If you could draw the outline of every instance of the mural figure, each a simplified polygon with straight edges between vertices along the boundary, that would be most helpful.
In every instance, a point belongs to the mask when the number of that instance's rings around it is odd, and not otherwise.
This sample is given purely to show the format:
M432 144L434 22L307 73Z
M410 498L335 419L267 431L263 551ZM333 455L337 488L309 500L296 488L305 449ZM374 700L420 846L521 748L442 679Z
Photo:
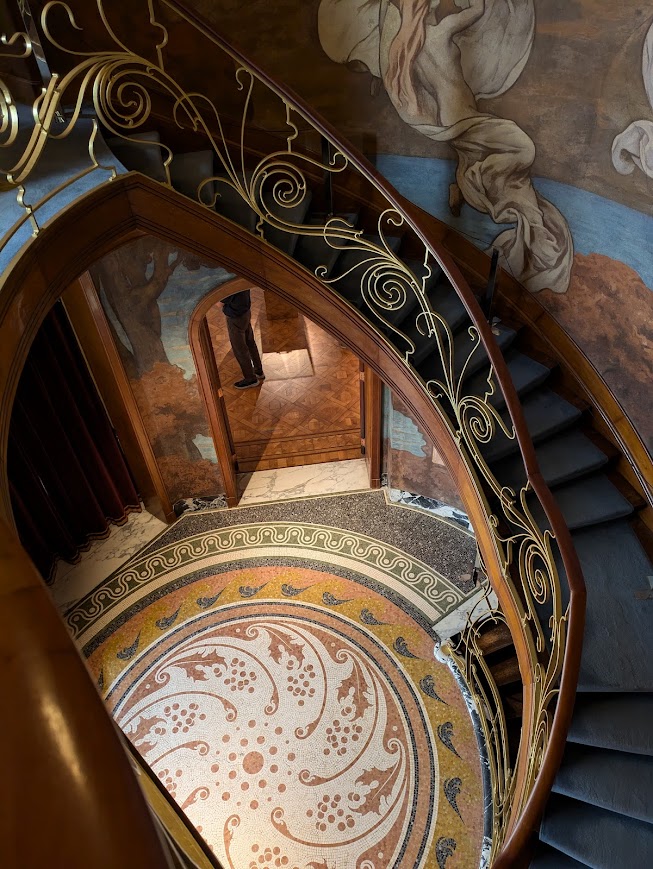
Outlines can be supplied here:
M499 248L512 272L533 292L548 288L563 294L568 288L573 258L573 243L567 223L558 210L534 190L530 175L536 148L528 135L514 122L479 110L477 100L498 97L515 83L527 62L533 42L535 18L533 0L430 0L322 0L317 21L322 48L334 62L364 64L373 75L381 79L400 118L431 140L450 143L457 155L456 181L450 187L449 206L456 215L465 203L489 215L496 223L513 225L499 234L493 244Z
M637 166L648 178L653 178L653 120L637 120L632 123L622 132L615 137L612 147L612 161L615 168L620 174L625 175L631 174ZM647 33L643 47L642 68L642 73L647 96L653 111L653 22Z

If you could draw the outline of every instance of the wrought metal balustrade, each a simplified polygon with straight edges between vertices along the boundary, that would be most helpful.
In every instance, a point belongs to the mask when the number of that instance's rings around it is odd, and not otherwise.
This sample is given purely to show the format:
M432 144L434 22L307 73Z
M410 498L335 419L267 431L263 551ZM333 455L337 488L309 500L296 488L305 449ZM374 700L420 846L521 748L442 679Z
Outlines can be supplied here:
M47 159L49 144L72 135L92 105L93 115L87 138L88 170L105 169L108 184L118 170L96 151L99 129L134 148L160 151L161 183L172 188L180 148L212 151L212 169L194 185L194 199L208 210L219 209L226 197L237 198L252 216L251 231L275 245L282 236L314 239L323 245L324 259L313 270L318 279L352 306L352 315L366 317L386 344L409 366L457 447L483 505L497 571L489 567L489 578L504 606L470 622L456 654L480 714L489 748L493 804L492 865L506 865L521 852L543 808L559 761L571 711L580 657L584 610L584 585L569 533L539 470L518 397L495 335L470 287L444 250L430 241L417 219L376 171L308 107L221 39L201 18L172 0L152 0L132 4L126 21L101 0L86 4L56 0L44 4L39 17L43 50L54 73L33 105L30 129L18 156L0 171L1 190L13 190L23 214L2 239L0 250L26 221L39 233L38 210L50 197L27 204L26 189L33 174ZM514 769L507 746L505 712L476 639L486 620L505 620L513 634L525 689L521 740ZM378 204L375 232L365 232L345 212L330 216L331 206L320 222L304 223L307 205L319 179L326 177L358 191L359 197ZM23 120L7 86L0 82L0 145L16 150ZM510 449L517 450L523 463L523 485L508 484L494 476L491 455ZM438 308L436 287L454 289L467 326L462 334L452 326L450 312ZM28 57L33 47L28 34L3 36L0 56ZM274 129L278 145L261 155L248 139L254 122ZM312 151L300 146L300 131L311 130L329 147ZM346 267L329 270L330 252L343 254ZM397 252L396 233L402 233L402 248L412 250L409 262ZM159 142L141 135L157 131Z

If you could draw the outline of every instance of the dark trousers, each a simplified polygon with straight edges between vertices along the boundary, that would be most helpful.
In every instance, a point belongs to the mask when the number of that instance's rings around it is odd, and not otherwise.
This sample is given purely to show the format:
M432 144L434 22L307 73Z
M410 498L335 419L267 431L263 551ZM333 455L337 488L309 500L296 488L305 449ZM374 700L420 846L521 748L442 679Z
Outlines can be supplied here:
M251 311L247 311L237 317L226 317L229 337L232 349L243 374L243 378L247 380L255 379L256 374L262 374L262 365L258 349L255 341L251 323Z

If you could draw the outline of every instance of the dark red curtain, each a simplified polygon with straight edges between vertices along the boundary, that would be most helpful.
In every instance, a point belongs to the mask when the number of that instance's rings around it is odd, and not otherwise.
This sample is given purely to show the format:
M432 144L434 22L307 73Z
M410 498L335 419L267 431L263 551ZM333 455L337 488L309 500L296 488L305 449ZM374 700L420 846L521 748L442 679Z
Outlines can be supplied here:
M90 539L106 535L110 524L123 522L131 510L140 508L139 498L121 450L62 304L57 303L41 327L31 348L19 385L10 423L8 465L9 480L15 519L23 545L46 580L50 578L58 556L73 562Z

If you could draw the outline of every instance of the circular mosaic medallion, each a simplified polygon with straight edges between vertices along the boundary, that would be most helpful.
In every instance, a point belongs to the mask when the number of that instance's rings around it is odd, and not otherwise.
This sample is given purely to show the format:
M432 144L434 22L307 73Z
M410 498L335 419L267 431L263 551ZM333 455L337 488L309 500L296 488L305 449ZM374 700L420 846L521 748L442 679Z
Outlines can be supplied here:
M236 572L220 579L229 589L211 609L185 618L134 658L112 684L106 698L114 718L226 866L236 869L331 869L389 867L423 867L438 865L444 841L451 866L478 865L482 827L482 804L478 755L471 722L451 672L433 659L433 640L391 601L355 583L314 571L298 569L294 578L298 596L272 594L276 584L268 582L265 589L243 585ZM141 616L138 640L146 624ZM188 591L176 591L179 602Z

